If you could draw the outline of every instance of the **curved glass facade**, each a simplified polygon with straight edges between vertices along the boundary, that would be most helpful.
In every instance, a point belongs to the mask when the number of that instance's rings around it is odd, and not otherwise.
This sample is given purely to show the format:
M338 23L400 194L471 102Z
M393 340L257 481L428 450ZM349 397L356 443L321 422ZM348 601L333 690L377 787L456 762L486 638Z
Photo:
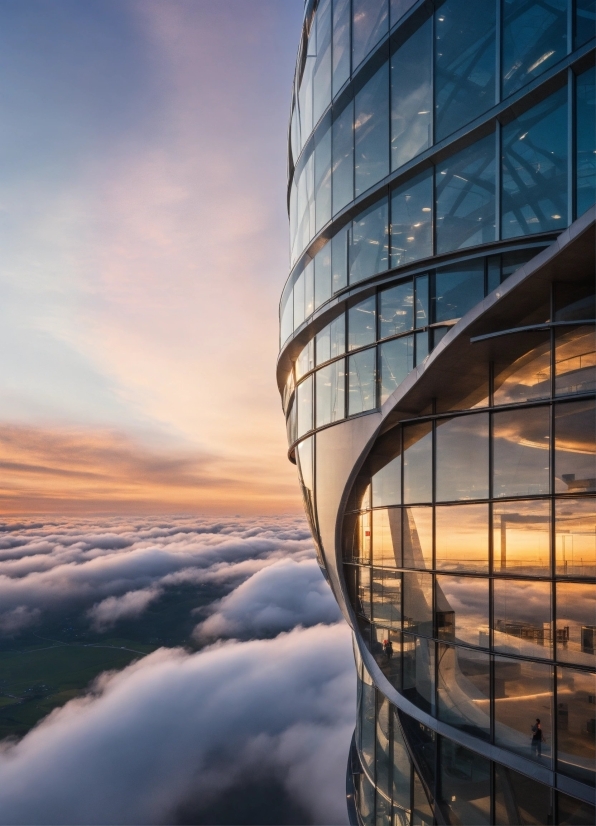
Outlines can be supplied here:
M286 416L290 459L295 462L321 566L354 633L359 684L358 719L348 766L348 808L352 821L364 824L581 824L594 822L596 670L596 351L594 277L594 204L596 200L595 6L587 0L485 0L471 8L464 0L321 0L306 3L291 111L288 197L292 267L280 304L279 386Z

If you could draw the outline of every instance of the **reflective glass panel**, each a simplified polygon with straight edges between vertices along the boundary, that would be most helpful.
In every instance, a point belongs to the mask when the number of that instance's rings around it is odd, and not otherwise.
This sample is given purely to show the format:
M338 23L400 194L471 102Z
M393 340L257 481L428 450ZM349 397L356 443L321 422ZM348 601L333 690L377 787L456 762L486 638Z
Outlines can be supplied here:
M556 587L556 635L557 659L564 662L575 663L593 668L596 664L596 585L591 583L557 582Z
M319 365L345 352L345 315L343 314L335 319L318 333L315 338L316 344L316 363Z
M401 504L401 453L399 449L399 439L391 444L390 449L386 455L376 454L380 463L385 462L381 468L372 474L371 482L372 492L372 507ZM398 429L395 435L399 435Z
M503 97L506 97L533 80L564 57L567 52L567 8L568 0L549 0L545 3L538 0L520 3L519 0L503 0L503 38L502 81Z
M310 261L304 270L305 300L305 318L308 318L314 310L314 266L312 261Z
M434 713L435 702L434 691L434 641L404 633L403 638L403 686L402 693L412 702L421 709L430 713ZM432 820L428 822L430 826Z
M391 763L390 722L390 706L387 699L377 691L376 756L375 766L376 774L375 779L377 788L376 807L376 820L377 826L384 824L391 826L389 818L386 798L390 798L391 793L390 784Z
M286 298L282 311L280 325L280 335L281 345L283 345L291 335L293 331L293 291L290 291Z
M401 629L401 573L378 569L372 569L372 589L373 611L373 620L387 628Z
M303 348L296 359L295 366L296 380L298 381L308 372L314 367L314 339L311 339Z
M392 628L382 627L376 625L372 627L373 635L373 640L371 646L371 651L377 663L385 676L389 681L397 690L401 689L401 632Z
M359 742L360 752L364 766L369 769L370 773L374 776L375 742L375 729L376 691L371 679L365 669L363 669L363 680L361 686L360 715L360 735Z
M415 326L418 328L424 327L430 323L429 279L429 275L417 276L414 281L415 285Z
M351 514L346 517L344 528L346 559L355 561L365 564L370 562L371 558L371 511L364 511L357 514Z
M286 422L286 428L287 432L288 444L292 444L297 438L297 426L296 403L296 396L290 403L290 405Z
M596 318L596 302L595 289L596 285L592 277L586 280L571 282L555 282L554 287L554 321L574 321L578 322Z
M399 718L395 707L393 710L393 802L403 810L407 811L411 808L410 791L411 766L404 738L399 723ZM394 826L402 826L399 820ZM407 826L404 822L403 826Z
M353 350L375 342L376 336L376 308L375 295L357 304L350 308L348 312L348 350Z
M567 98L566 89L562 89L517 118L502 129L502 183L501 206L502 238L508 238L564 228L567 224Z
M555 394L560 395L593 392L596 388L596 333L594 325L582 325L577 327L563 327L555 330Z
M594 5L594 0L575 0L575 25L574 48L576 49L583 44L596 36L596 9Z
M348 360L348 416L374 409L376 405L376 376L375 363L376 349L372 348L351 355Z
M555 500L556 572L558 576L568 576L577 577L596 576L596 499L589 497L580 499L568 498Z
M312 374L297 387L297 435L299 437L309 431L313 426L313 378Z
M495 38L496 4L489 2L478 4L474 7L474 15L470 14L469 0L446 0L435 13L435 141L441 140L480 115L495 103Z
M488 647L487 641L489 628L489 582L487 578L438 575L436 579L435 598L436 627L438 638L447 641Z
M396 169L420 153L431 145L432 104L431 81L431 64L432 34L431 21L429 19L393 53L391 59L391 169Z
M552 792L549 787L502 765L495 764L495 824L502 826L518 826L522 824L530 826L541 826L555 822L552 803Z
M347 226L334 235L331 241L332 269L332 292L335 293L347 286L348 268L348 239L349 235Z
M372 511L373 528L372 547L373 565L384 567L401 567L401 509L395 508L377 510Z
M490 663L488 654L467 649L440 644L437 651L438 663L437 703L439 719L482 739L490 739Z
M493 583L494 616L493 637L494 650L506 653L539 658L551 658L553 653L552 649L551 618L551 584L547 582L520 580L503 580L495 579Z
M320 0L316 10L315 18L316 30L316 59L313 74L313 123L316 124L331 100L331 33L332 29L331 10L331 0Z
M557 792L557 802L558 822L559 826L591 826L596 820L596 810L594 806L589 803L585 802L564 794L561 792Z
M385 271L388 267L388 202L384 197L383 200L368 208L353 221L349 260L349 278L350 284L360 281L379 272Z
M549 494L549 407L537 407L500 412L493 414L493 452L494 458L493 481L493 497Z
M331 244L326 244L317 254L314 259L314 279L315 301L315 310L331 297Z
M596 689L596 674L574 669L558 667L557 672L557 770L589 785L595 785L596 729L596 711L595 707Z
M413 336L406 336L387 342L379 346L380 368L380 402L382 405L393 392L404 380L413 368L414 354L414 343Z
M303 271L296 281L293 288L294 296L294 330L296 330L303 322L305 318L305 275Z
M432 569L432 508L424 507L411 507L404 509L403 540L403 566L421 569Z
M402 333L413 329L413 284L411 280L391 288L379 292L379 317L380 327L379 331L381 339Z
M447 824L459 825L464 823L478 826L491 823L491 796L490 792L491 780L491 765L490 761L441 736L439 743L440 748L439 767L439 783L438 802Z
M355 120L354 124L355 140L355 196L359 195L375 184L389 173L389 64L384 63L355 96Z
M486 498L488 494L489 470L488 464L489 452L489 418L487 413L436 420L436 501L443 501Z
M488 504L483 504L435 507L435 517L436 567L443 570L488 572Z
M423 332L419 332L415 334L415 365L418 366L428 357L430 351L429 338L429 331L425 331Z
M403 577L403 612L404 630L432 637L433 629L432 606L432 575L428 573L404 572Z
M432 256L432 223L433 183L432 170L424 172L392 191L391 198L391 267L397 267L406 263Z
M432 502L432 425L428 422L408 426L403 428L404 450L404 503Z
M413 799L412 822L412 826L431 826L434 822L433 810L429 802L423 785L416 771L413 772Z
M479 260L437 269L435 279L435 289L434 322L440 322L460 318L480 301L484 298L484 260Z
M343 419L345 415L345 359L340 359L318 370L316 374L316 427L320 427L329 423Z
M388 0L352 0L353 6L352 51L352 64L355 69L388 30L389 21L388 8Z
M331 130L329 126L321 135L317 135L315 149L314 174L315 198L315 229L317 233L331 218Z
M415 4L416 0L390 0L390 25L392 26Z
M357 577L357 600L355 608L361 614L370 620L371 618L371 569L367 567L359 566L355 568Z
M576 215L580 216L596 201L596 136L596 69L592 68L578 76L576 84ZM594 37L594 25L591 32ZM594 10L593 0L590 1Z
M550 398L550 332L525 332L505 337L500 355L494 362L494 404L498 405Z
M436 237L437 253L488 243L495 240L496 212L495 195L496 152L494 135L489 135L471 146L466 148L437 166L436 189Z
M344 110L334 120L332 130L333 153L332 192L333 215L337 213L354 198L353 179L353 164L354 160L353 137L353 101L350 101Z
M333 30L332 37L333 47L332 70L332 80L333 94L334 96L348 79L350 74L350 55L351 51L350 38L351 19L350 10L350 0L333 0Z
M547 664L494 656L494 696L495 740L496 744L550 767L552 754L553 667Z
M549 576L551 560L550 549L550 504L548 500L521 501L493 504L493 573L504 573Z
M555 491L565 493L596 493L596 413L594 400L555 404Z

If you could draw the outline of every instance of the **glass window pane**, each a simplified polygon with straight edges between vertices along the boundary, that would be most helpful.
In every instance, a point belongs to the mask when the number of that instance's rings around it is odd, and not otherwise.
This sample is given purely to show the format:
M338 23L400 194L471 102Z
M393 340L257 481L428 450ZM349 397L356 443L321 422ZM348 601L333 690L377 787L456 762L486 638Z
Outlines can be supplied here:
M333 32L332 36L333 46L333 92L334 96L348 79L350 74L350 55L351 51L350 40L350 0L333 0Z
M489 582L487 578L438 575L436 579L435 604L437 635L442 640L477 646L488 647L489 629Z
M433 185L432 170L422 173L401 186L393 190L391 196L391 267L397 267L432 255L432 223Z
M298 381L308 372L314 367L314 339L311 339L303 348L296 359L295 368L296 380Z
M373 620L387 628L393 628L401 631L401 598L402 574L397 572L378 569L372 569L372 586Z
M550 332L525 332L508 336L504 339L494 364L494 404L498 405L550 398Z
M438 648L438 665L437 702L439 719L471 734L486 740L490 738L490 663L488 654L467 649L440 644Z
M398 428L389 433L383 443L383 449L376 448L374 458L376 470L372 473L371 483L372 491L372 505L375 507L401 504L401 463L400 432Z
M558 822L559 826L583 826L593 824L596 820L596 810L594 806L588 803L558 792L557 795L557 802Z
M398 718L397 709L393 708L393 802L399 806L402 810L409 811L411 806L410 793L411 765L405 741ZM401 822L397 821L394 826L402 826Z
M375 347L349 356L348 362L348 416L375 409L376 405L376 379L375 360L376 352Z
M495 824L502 826L519 826L519 824L528 824L528 826L540 826L555 822L552 803L552 790L547 786L502 765L495 764Z
M404 509L403 542L403 566L421 569L432 569L432 509L427 507L411 507Z
M403 640L403 686L402 693L414 704L425 711L433 714L435 705L434 688L434 641L404 633ZM432 823L432 818L427 824ZM403 576L412 576L408 574Z
M386 798L390 798L391 793L390 784L391 761L390 748L390 702L377 691L377 715L376 738L376 757L375 766L376 774L375 779L377 788L376 807L376 822L377 826L384 824L391 826L390 820L386 814L387 804ZM382 805L383 811L379 811Z
M435 141L441 140L480 115L495 103L495 28L496 4L489 2L478 4L474 7L474 14L470 14L469 0L446 0L435 13Z
M580 499L568 498L555 500L556 572L558 576L589 577L596 577L596 499L589 497Z
M401 567L401 509L397 508L374 510L372 516L373 533L372 538L372 557L374 565L382 567Z
M360 731L359 744L360 752L363 763L369 770L374 778L375 736L375 727L376 693L375 687L365 669L363 673L364 678L361 684L360 711Z
M404 503L427 502L432 502L432 426L430 421L408 426L403 428L404 448Z
M303 271L300 275L294 285L293 291L294 293L294 331L303 323L305 317L304 313L305 307L305 277Z
M460 318L480 301L484 298L484 269L483 260L479 260L437 269L435 280L435 292L434 317L435 323Z
M354 561L363 564L370 563L371 555L371 511L364 511L357 514L347 514L344 525L345 557L348 561Z
M479 499L488 497L489 469L488 465L489 451L489 420L487 412L468 416L437 420L436 439L436 501L446 501L468 499Z
M315 295L314 297L315 309L319 307L331 297L331 244L326 244L317 254L314 259L314 285Z
M292 334L293 330L293 289L285 296L285 303L282 310L280 326L280 333L281 345L283 345Z
M448 159L437 167L436 188L436 234L437 254L495 241L496 210L495 199L495 135L490 135Z
M494 656L494 693L495 740L496 744L548 766L551 764L552 745L553 670L551 665ZM536 724L538 719L542 736L542 741Z
M322 135L317 136L315 149L314 172L315 202L315 228L317 233L331 218L331 130L329 126Z
M587 583L557 582L556 587L556 631L557 659L564 662L574 663L594 668L596 664L596 584Z
M491 823L491 797L490 793L491 777L491 762L442 736L439 742L440 747L439 770L439 783L438 802L447 824L458 825L464 823L478 826Z
M318 370L316 374L316 426L320 427L335 421L339 421L345 417L345 359L340 359Z
M317 364L322 364L323 362L341 355L346 352L346 316L342 313L316 335Z
M473 505L437 506L435 512L436 567L440 570L488 572L488 504L474 504Z
M432 637L433 628L432 613L432 575L427 573L403 572L403 614L404 630Z
M305 303L305 318L308 318L314 310L314 266L312 261L310 261L304 271Z
M314 95L313 106L313 121L315 125L331 100L331 33L332 29L331 22L331 0L320 0L316 10L315 18L316 28L316 58L313 76L313 91Z
M388 268L388 199L384 198L359 215L352 223L352 235L350 247L349 276L350 284L357 282L377 273L384 271Z
M385 62L355 96L355 120L354 124L355 140L355 195L359 195L375 184L389 173L389 65Z
M380 403L383 404L392 393L404 380L413 368L414 348L413 336L406 336L385 343L379 347L381 385L380 390Z
M595 773L596 739L594 698L596 697L596 674L568 668L558 667L557 672L557 728L558 732L557 749L557 770L589 785L595 786Z
M334 235L331 241L332 269L332 290L333 294L347 286L348 268L348 228L345 227Z
M537 407L500 412L493 414L493 450L494 458L493 481L493 496L498 497L549 494L549 407Z
M390 25L392 26L415 4L416 0L390 0Z
M372 626L372 633L373 637L371 645L371 652L386 678L397 690L401 690L401 631L390 628L377 625Z
M555 405L555 491L571 493L596 493L596 413L594 400Z
M540 1L519 3L519 0L503 0L503 40L502 79L503 97L507 97L517 90L533 80L564 57L567 52L567 8L568 0L550 0L546 3Z
M411 280L386 290L381 291L379 295L379 303L380 339L385 338L405 332L413 328L413 284Z
M413 158L431 145L432 102L431 83L431 59L432 37L431 21L429 19L394 52L391 58L391 168L396 169Z
M313 379L312 374L297 387L297 435L300 437L313 428Z
M355 568L357 577L357 592L356 611L371 620L371 569L367 567L359 566Z
M596 331L594 325L582 325L573 328L564 327L555 330L555 394L560 395L593 392L596 388Z
M296 441L297 435L297 427L296 404L296 397L294 397L290 404L286 422L286 428L287 432L288 444L292 444Z
M376 308L375 295L348 309L348 349L353 350L372 343L376 340Z
M429 298L429 275L424 275L415 278L415 326L418 328L424 327L430 323Z
M574 47L576 50L580 46L594 37L596 33L596 8L594 5L594 0L575 0L575 28Z
M428 357L430 351L429 338L429 331L415 333L415 365L418 366Z
M551 586L549 582L520 580L507 580L495 579L493 583L494 616L493 639L494 649L505 653L538 658L552 658L551 612Z
M353 138L353 101L350 101L344 110L334 120L332 130L333 152L332 194L333 214L336 214L353 199L353 165L354 161Z
M576 85L576 215L579 216L595 203L596 197L596 69L593 67L577 77ZM590 36L594 37L594 25Z
M550 551L550 502L543 500L521 501L509 503L494 503L493 508L493 565L494 573L505 573L549 576L551 560Z
M388 0L352 0L353 6L352 53L352 64L355 69L388 30Z
M358 810L363 826L375 826L375 788L364 772L356 776L358 779Z
M508 238L564 228L567 224L567 100L566 89L561 89L502 128L502 187L501 204L502 238Z

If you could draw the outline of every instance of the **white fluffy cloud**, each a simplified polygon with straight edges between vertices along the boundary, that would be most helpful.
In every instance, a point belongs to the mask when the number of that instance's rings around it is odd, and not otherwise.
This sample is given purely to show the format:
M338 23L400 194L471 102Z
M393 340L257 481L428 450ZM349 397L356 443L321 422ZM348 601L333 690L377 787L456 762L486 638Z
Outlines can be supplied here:
M151 602L155 601L161 595L162 589L155 587L131 591L119 597L108 597L95 605L86 613L91 620L92 628L97 631L104 631L113 627L119 620L139 617Z

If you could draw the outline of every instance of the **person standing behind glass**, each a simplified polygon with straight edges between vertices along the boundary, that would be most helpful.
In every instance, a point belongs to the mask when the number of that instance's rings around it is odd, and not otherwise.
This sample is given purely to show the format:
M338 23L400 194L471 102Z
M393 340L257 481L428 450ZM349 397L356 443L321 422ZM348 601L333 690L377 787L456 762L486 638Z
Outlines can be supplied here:
M532 736L531 749L532 747L532 754L538 757L542 757L541 756L543 737L543 732L541 726L540 718L536 718L535 724L531 726Z

